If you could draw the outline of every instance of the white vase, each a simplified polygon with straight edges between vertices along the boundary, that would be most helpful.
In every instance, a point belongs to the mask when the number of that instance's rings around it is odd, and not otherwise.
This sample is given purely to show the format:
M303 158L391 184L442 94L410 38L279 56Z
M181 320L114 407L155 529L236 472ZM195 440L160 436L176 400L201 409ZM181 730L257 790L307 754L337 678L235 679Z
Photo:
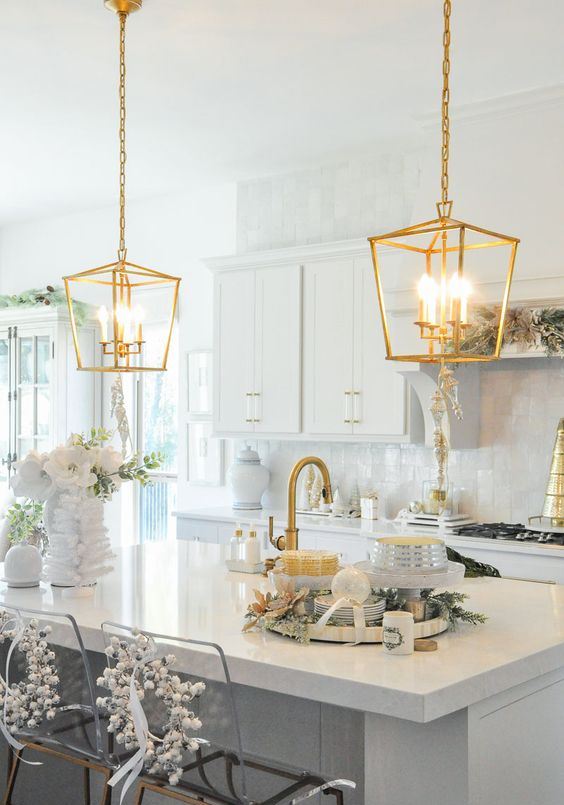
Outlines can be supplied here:
M39 585L42 569L42 559L40 551L34 546L26 543L20 543L12 546L7 552L4 561L4 575L9 587L34 587Z
M262 510L261 498L268 486L270 474L267 468L262 464L258 453L247 445L238 454L233 465L228 469L227 479L232 491L233 500L232 507L237 510Z
M44 510L44 521L49 540L44 566L44 576L53 586L68 587L86 587L94 585L101 576L111 571L112 567L108 564L113 558L110 544L104 524L104 503L101 499L87 495L85 491L80 489L71 489L55 493L46 502Z

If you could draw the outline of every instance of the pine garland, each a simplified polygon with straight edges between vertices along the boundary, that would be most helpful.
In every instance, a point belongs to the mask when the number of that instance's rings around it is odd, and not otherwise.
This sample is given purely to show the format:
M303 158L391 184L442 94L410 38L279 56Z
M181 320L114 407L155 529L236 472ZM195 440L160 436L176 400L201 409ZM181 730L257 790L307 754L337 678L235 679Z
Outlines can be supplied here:
M44 288L38 289L31 289L17 294L9 295L0 295L0 308L15 308L19 307L28 308L47 306L60 307L67 308L67 299L65 291L62 287L49 285ZM87 305L81 301L73 300L73 310L76 323L79 327L83 325L87 317Z
M503 342L505 346L514 344L526 350L542 347L548 357L564 357L564 308L547 307L543 308L515 307L508 310L506 316ZM463 352L476 352L488 355L495 351L500 312L499 306L493 307L480 307L475 310L472 325L468 330L462 346Z

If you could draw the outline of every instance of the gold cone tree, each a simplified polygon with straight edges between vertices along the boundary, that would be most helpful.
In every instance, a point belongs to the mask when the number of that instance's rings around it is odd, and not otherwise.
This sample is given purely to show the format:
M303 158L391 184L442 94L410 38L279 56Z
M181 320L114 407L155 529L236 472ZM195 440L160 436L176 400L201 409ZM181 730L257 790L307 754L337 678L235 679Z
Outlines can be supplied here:
M553 451L549 477L542 514L543 518L550 518L552 527L564 528L564 418L559 422Z

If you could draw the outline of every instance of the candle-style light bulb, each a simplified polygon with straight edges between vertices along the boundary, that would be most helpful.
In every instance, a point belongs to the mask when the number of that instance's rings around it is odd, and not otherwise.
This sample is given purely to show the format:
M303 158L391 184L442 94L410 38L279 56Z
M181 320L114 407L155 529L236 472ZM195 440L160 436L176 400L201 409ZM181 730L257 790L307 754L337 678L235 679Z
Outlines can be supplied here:
M457 317L457 306L458 308L459 321L462 325L468 323L468 299L472 292L472 287L468 280L464 277L460 277L456 272L451 279L450 286L451 308L451 318L454 322Z
M425 273L419 281L418 290L420 301L420 321L430 324L436 324L436 301L439 293L439 289L435 280L429 275Z
M135 341L139 343L143 341L143 335L142 324L145 317L145 311L140 305L136 305L133 311L133 319L135 330Z
M100 324L101 338L101 342L106 343L108 342L108 322L109 316L107 308L105 306L101 306L98 311L97 316Z

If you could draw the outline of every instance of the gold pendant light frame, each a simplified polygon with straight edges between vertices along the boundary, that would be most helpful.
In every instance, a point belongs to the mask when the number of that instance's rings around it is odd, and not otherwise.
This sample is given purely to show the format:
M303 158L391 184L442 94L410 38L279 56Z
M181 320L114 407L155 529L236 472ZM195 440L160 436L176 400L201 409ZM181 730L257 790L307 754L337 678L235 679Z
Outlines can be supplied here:
M491 361L499 358L503 341L504 326L519 239L452 218L452 202L449 198L450 121L449 113L450 95L450 33L451 0L443 0L443 77L441 115L442 124L441 163L441 200L437 205L437 217L390 233L369 237L387 358L389 360L431 363L462 363ZM420 301L417 319L414 323L419 329L419 336L427 350L418 353L402 354L394 351L385 303L381 261L381 251L394 249L402 250L412 258L421 255L422 280L434 295ZM471 327L468 317L468 290L469 285L465 273L465 258L470 251L483 249L501 249L506 261L504 272L503 293L500 301L495 349L493 354L481 354L464 348L465 336ZM448 299L448 271L449 255L456 268L450 284L452 299ZM454 280L458 292L452 290ZM438 283L434 281L434 272L439 279Z
M126 64L125 60L126 26L128 15L142 7L142 0L105 0L105 6L118 15L119 21L119 241L117 260L102 266L64 277L64 281L78 370L96 372L146 372L166 370L178 302L180 278L127 261L127 251L125 237L126 181ZM110 291L108 298L111 305L111 314L101 307L110 320L109 331L105 323L101 325L100 354L102 360L94 365L85 365L82 357L73 301L73 289L82 283L107 287ZM152 286L161 286L171 292L171 304L166 335L162 345L161 358L152 365L143 365L144 344L140 317L135 323L133 302L143 290Z

